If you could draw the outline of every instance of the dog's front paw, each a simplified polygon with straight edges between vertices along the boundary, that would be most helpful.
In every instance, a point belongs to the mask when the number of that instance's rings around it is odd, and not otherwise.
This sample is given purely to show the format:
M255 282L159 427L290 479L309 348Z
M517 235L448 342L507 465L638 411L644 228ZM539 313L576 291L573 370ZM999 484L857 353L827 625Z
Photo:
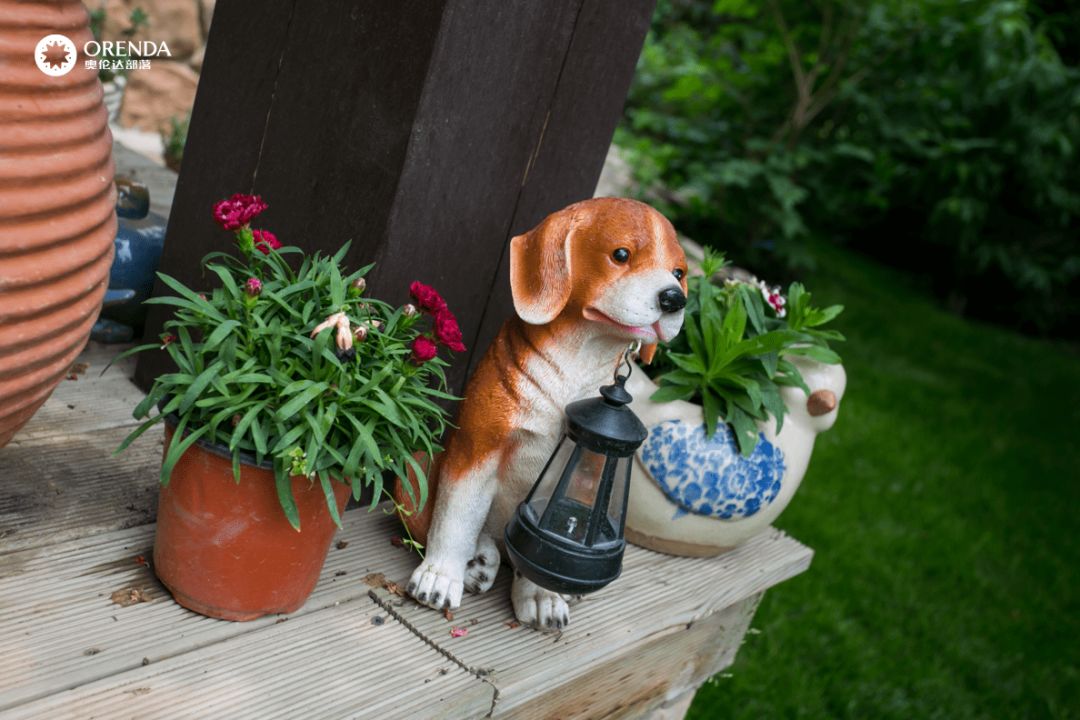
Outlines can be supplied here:
M420 603L436 609L454 609L460 606L464 586L462 569L450 563L440 563L436 561L426 560L413 572L406 591Z
M473 593L483 593L490 589L494 582L499 568L501 558L497 547L491 537L482 533L478 538L475 556L467 562L464 581L465 589Z
M569 609L565 596L544 589L516 572L512 590L512 601L516 617L521 623L546 632L559 632L569 624Z

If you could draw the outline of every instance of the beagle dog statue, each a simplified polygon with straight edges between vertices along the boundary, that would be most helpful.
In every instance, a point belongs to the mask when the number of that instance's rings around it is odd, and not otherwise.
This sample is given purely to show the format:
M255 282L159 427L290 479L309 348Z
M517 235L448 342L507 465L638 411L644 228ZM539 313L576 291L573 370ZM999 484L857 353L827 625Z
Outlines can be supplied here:
M415 511L405 519L413 536L426 546L426 557L412 575L406 589L418 602L438 609L459 607L464 589L479 593L490 589L498 570L504 529L537 478L563 433L565 405L596 394L608 382L624 350L634 341L642 342L642 359L650 360L658 341L670 341L681 329L686 298L686 260L671 223L650 206L624 198L599 198L579 202L549 216L530 232L512 238L510 245L510 278L516 315L505 323L466 386L456 429L445 439L445 449L428 468L429 500L422 511ZM560 630L569 622L568 598L538 586L517 573L512 586L512 604L519 622L544 630ZM410 510L411 501L399 483L394 496Z

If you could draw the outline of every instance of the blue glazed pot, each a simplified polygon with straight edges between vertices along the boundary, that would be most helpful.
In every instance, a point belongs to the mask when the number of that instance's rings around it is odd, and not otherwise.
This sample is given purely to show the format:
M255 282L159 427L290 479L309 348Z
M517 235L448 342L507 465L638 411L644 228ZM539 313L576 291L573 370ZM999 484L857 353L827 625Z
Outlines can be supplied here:
M119 191L116 209L120 219L117 234L114 240L114 259L110 270L109 289L106 295L102 317L94 326L91 336L94 341L110 343L130 341L136 334L141 334L147 310L141 303L150 297L163 248L167 219L149 211L149 194L146 186L118 177L117 186Z
M631 407L647 427L649 435L636 455L632 471L626 537L635 544L669 554L692 556L713 556L741 544L770 525L787 506L801 482L810 461L815 438L834 424L847 383L842 365L827 365L792 356L811 390L810 395L797 388L781 388L781 394L788 412L779 435L772 419L759 425L759 441L750 458L740 454L732 431L725 424L710 438L706 437L702 407L682 400L658 404L649 399L658 387L641 371L634 372L627 386L635 398Z

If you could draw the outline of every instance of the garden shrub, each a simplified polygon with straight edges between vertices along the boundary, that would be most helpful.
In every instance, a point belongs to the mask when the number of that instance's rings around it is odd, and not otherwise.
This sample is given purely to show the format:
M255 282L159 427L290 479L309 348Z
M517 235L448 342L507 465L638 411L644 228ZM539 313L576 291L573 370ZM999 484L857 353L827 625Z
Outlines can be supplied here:
M1080 207L1080 69L1066 63L1054 40L1064 37L1056 13L1017 1L885 0L807 3L790 0L719 0L713 3L661 0L616 139L626 153L644 194L667 211L686 234L729 251L729 256L774 275L810 262L804 241L812 236L845 242L929 276L952 308L1043 332L1066 332L1078 315Z

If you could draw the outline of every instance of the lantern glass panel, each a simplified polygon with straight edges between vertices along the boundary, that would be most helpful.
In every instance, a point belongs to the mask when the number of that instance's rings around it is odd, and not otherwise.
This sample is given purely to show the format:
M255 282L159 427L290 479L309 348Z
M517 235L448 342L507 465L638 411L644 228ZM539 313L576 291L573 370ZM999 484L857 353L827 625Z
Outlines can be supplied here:
M590 518L605 471L605 466L616 460L578 445L565 436L532 494L528 506L540 528L577 543L586 543L589 535ZM609 542L615 539L610 522L600 522L597 533L589 544Z
M622 537L627 507L628 485L630 481L630 472L633 455L624 457L611 459L617 463L614 474L610 500L607 510L607 516L611 525L615 532L616 537Z
M538 519L543 515L558 484L559 479L571 457L576 446L574 442L564 435L560 441L559 445L548 462L526 501L528 506L535 514Z

